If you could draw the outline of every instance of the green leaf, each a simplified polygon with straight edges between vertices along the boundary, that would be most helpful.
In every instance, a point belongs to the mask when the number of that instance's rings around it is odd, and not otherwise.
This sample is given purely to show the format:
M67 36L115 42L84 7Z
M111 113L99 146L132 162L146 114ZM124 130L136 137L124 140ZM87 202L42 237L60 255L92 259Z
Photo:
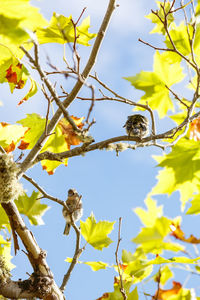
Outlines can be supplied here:
M9 59L12 55L18 58L22 58L24 54L22 50L19 49L19 46L26 42L30 39L28 32L27 34L27 29L34 32L36 28L40 26L45 26L47 23L43 16L39 13L38 8L34 7L30 5L29 1L25 0L0 0L0 37L1 41L0 52L0 60ZM25 46L27 50L33 46L29 43L30 44ZM9 51L5 49L9 49Z
M137 259L137 260L130 262L125 269L123 273L123 276L129 275L130 279L132 279L134 284L135 284L142 281L145 277L146 278L151 274L153 270L153 266L149 264L150 265L148 265L146 260Z
M31 114L27 114L26 118L16 122L19 123L26 127L30 128L29 129L24 136L22 146L21 144L19 148L23 150L26 149L32 149L44 131L45 129L46 119L35 113ZM56 126L55 131L54 129L54 134L49 137L46 143L42 149L41 152L48 151L50 151L54 153L57 153L69 150L69 149L65 141L65 139L59 126ZM41 163L43 167L49 174L53 174L55 168L59 166L62 162L55 161L43 160ZM67 159L63 160L63 162L66 166L67 164Z
M93 271L97 271L101 269L106 269L108 266L108 264L100 261L90 261L88 262L78 261L79 264L85 264L90 266ZM72 262L72 258L67 257L65 261L66 261L70 263Z
M17 206L20 213L23 214L28 217L29 220L32 225L43 225L44 223L42 219L43 214L50 208L46 205L39 202L41 201L37 199L40 197L40 193L33 191L31 196L30 197L26 194L22 195L24 196L19 196L17 200L15 200L15 202Z
M170 153L162 157L153 157L159 162L159 166L164 168L164 170L159 171L158 179L158 183L152 190L151 194L157 194L166 193L169 195L175 191L179 191L181 195L181 199L183 208L188 200L194 196L194 193L198 192L200 181L200 149L199 145L200 143L192 140L182 139L175 145Z
M0 208L0 228L4 228L6 226L10 232L10 225L9 220L7 215L1 205Z
M137 89L142 90L146 93L145 94L138 103L146 104L147 101L153 110L157 110L160 117L165 117L169 109L170 110L174 111L174 106L170 97L169 96L169 90L165 87L167 86L169 87L176 83L180 82L184 77L180 63L178 62L172 64L168 57L164 54L160 54L157 50L154 57L154 71L150 72L142 71L135 76L123 78L127 80Z
M108 247L112 242L112 240L106 236L113 230L113 226L115 222L104 221L100 221L97 223L93 214L92 212L90 216L90 217L87 218L85 222L81 221L80 222L81 229L81 233L87 242L96 249L101 251L104 247Z
M163 6L163 2L159 1L156 1L157 5L159 9L160 10L157 10L159 18L155 15L156 14L151 13L145 17L149 19L153 22L152 23L156 24L156 25L152 31L149 33L156 33L163 34L163 36L166 32L162 22L161 21L161 20L164 21L164 14L162 6L161 8L161 3ZM168 0L168 2L165 2L164 7L166 15L168 13L171 6L171 4ZM171 13L167 15L168 27L174 20L174 18L172 13Z
M135 244L147 243L155 241L161 242L165 236L166 237L171 231L170 228L172 221L168 219L165 217L160 217L162 218L158 218L154 224L154 226L146 228L142 228L141 232L133 239L132 240Z
M157 219L152 227L148 227L142 228L140 232L132 241L137 244L140 244L138 248L136 249L143 251L143 253L152 253L157 254L161 253L165 250L174 251L176 252L185 250L184 249L184 247L176 243L173 243L169 241L165 242L164 239L171 231L170 226L172 222L172 220L166 218L166 217L162 217Z
M72 42L73 43L75 39L75 32L72 20L72 16L66 17L65 16L54 13L51 19L48 27L44 29L38 29L37 32L37 36L40 44L49 43L58 43L63 44ZM90 18L88 17L83 20L81 25L76 27L76 35L77 39L76 42L83 45L88 46L90 46L88 42L96 36L96 34L92 34L87 31L90 27Z
M153 276L155 281L157 282L159 279L160 284L162 284L164 286L168 280L174 276L173 273L167 265L166 265L162 267L161 267L158 273Z
M136 207L134 210L134 211L140 219L143 224L147 227L152 227L154 224L157 218L161 217L163 213L163 206L158 206L156 205L156 201L148 197L145 201L145 203L147 207L147 211L146 211L140 207Z
M37 92L37 85L34 79L30 77L29 77L31 84L29 90L25 96L20 100L21 101L17 104L20 105L24 102L28 100L30 97L34 96Z
M188 210L186 214L199 214L200 212L200 196L199 194L195 196L193 200L192 199L190 203L191 205L191 206Z
M137 285L134 290L130 293L129 294L127 300L139 300L139 294L138 296Z
M0 252L0 256L1 254L4 258L7 266L10 270L16 267L15 266L15 265L11 263L11 261L12 257L10 253L11 253L11 242L9 242L5 241L1 235L0 236L0 245L1 243Z
M8 152L9 152L14 150L16 146L24 135L27 129L27 128L20 125L12 125L5 123L0 123L0 145Z

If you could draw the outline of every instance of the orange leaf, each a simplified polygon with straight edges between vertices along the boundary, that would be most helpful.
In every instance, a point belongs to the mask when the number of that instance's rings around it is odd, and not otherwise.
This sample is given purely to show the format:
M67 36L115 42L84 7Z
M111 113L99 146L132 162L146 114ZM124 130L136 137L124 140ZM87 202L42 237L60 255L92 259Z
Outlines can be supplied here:
M175 238L185 242L194 244L198 244L200 243L200 239L196 238L195 236L191 234L189 237L190 238L185 238L185 233L181 230L180 225L176 225L172 223L172 225L170 227L172 232L171 235L175 237Z
M63 118L59 121L58 125L61 129L63 135L68 146L69 147L72 145L79 145L81 142L80 138L74 131L70 123L64 118ZM83 118L78 118L74 116L71 116L71 118L72 118L79 129L83 129L81 128L85 125L82 122Z
M196 119L191 122L190 127L189 133L190 139L194 139L195 141L199 141L200 139L200 117Z
M172 289L165 289L167 290L161 289L159 288L156 292L155 296L152 297L152 300L156 299L157 300L166 300L171 296L178 294L180 290L182 287L182 286L179 282L173 281L173 285Z
M14 142L13 143L13 140L9 146L4 148L4 150L8 153L14 151L16 146Z
M99 298L95 300L100 300L109 298L109 293L105 293Z
M29 143L27 143L22 140L21 141L21 142L19 146L17 147L21 150L26 150L28 147Z
M22 68L22 64L18 63L16 66L10 65L11 66L7 69L6 74L6 76L5 76L8 82L14 84L15 86L13 87L17 89L21 89L23 88L25 84L24 79L23 81L20 77L18 80L18 73L21 72ZM15 71L13 69L14 67ZM21 73L20 76L21 78Z

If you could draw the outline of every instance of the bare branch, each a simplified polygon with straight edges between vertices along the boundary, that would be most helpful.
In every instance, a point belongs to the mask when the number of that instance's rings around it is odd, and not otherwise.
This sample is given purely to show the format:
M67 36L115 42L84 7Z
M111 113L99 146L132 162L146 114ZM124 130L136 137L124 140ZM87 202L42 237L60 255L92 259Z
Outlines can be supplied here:
M102 42L107 28L109 24L112 14L115 8L115 4L116 0L110 0L108 6L106 13L101 25L94 44L88 61L85 67L81 76L83 80L78 80L71 92L67 97L63 104L66 109L75 98L82 87L92 68L94 64L100 48ZM37 156L46 141L47 137L44 132L33 148L29 153L21 165L21 171L19 175L20 176L30 167L33 161ZM62 111L59 107L51 120L48 125L47 132L49 134L52 132L60 118L62 113ZM54 99L57 95L51 88L50 92ZM26 54L27 52L29 58L30 54L24 49ZM31 63L34 65L34 62Z
M85 249L85 246L81 248L80 249L81 235L80 230L77 226L72 219L72 226L74 229L76 233L76 245L74 255L71 263L68 270L63 279L63 281L60 287L60 290L63 291L65 290L67 284L72 272L74 268L77 263L80 256Z
M117 246L116 248L115 255L117 267L118 268L118 272L120 279L120 291L122 295L124 300L127 300L127 297L126 292L123 285L123 280L121 271L120 266L119 260L118 257L119 246L121 241L121 227L122 219L120 216L119 221L118 238Z

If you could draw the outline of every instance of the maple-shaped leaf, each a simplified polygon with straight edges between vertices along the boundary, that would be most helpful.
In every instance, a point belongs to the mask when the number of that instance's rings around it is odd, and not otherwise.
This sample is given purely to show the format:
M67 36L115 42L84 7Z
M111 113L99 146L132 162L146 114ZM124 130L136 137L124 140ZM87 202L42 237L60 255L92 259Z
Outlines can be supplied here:
M39 192L37 192L33 191L31 196L30 197L26 194L22 195L24 196L19 196L17 200L15 200L15 202L20 213L23 214L28 217L29 220L32 225L43 225L44 223L42 219L42 217L44 214L49 208L46 204L42 204L41 205L40 200L37 199L41 196Z
M20 63L16 60L17 61L13 62L6 71L6 75L5 78L9 84L11 92L12 94L14 90L15 89L22 89L24 86L27 80L29 74L26 68Z
M55 153L63 152L69 150L71 145L76 145L81 142L79 138L76 133L74 133L70 124L62 118L54 130L54 134L50 136L40 152L49 151ZM46 119L35 113L31 114L27 114L27 117L17 122L29 128L29 129L24 136L20 145L18 148L22 150L28 149L32 149L45 129ZM61 164L67 165L68 159L64 159L63 162L46 160L42 160L41 163L42 167L51 175L53 174L55 169ZM82 128L83 123L81 122L83 118L77 118L73 116L72 117L79 128Z
M74 131L70 123L64 118L63 118L59 121L58 126L60 127L66 142L70 148L71 145L78 145L81 143L81 139L80 138ZM71 116L71 117L79 129L83 129L81 128L85 125L82 122L84 118L85 117L80 118L74 117L76 116Z
M199 214L200 212L200 196L199 194L197 195L192 199L190 203L191 205L191 206L188 210L186 214Z
M179 191L181 195L182 208L184 208L185 204L190 198L194 197L194 193L198 193L199 189L200 179L200 153L199 142L187 139L181 139L173 148L171 152L167 154L162 157L154 156L158 163L160 167L165 168L159 172L158 177L158 182L156 186L152 190L151 194L157 194L166 193L169 195L175 191Z
M148 103L153 110L157 110L160 117L161 118L165 117L169 109L170 110L174 111L174 106L171 99L169 95L169 91L165 86L169 87L176 83L180 82L184 77L180 63L178 62L172 64L166 56L165 53L161 54L157 51L154 57L154 71L152 72L142 71L134 76L128 77L124 77L124 79L128 80L135 88L141 90L145 92L145 95L141 97L139 103L145 104Z
M22 138L27 130L27 128L20 125L12 125L2 122L0 124L0 144L8 154L10 152L14 150L15 150L16 146Z
M114 291L109 293L110 292L105 293L100 297L97 299L95 300L122 300L123 298L120 290L120 286L119 281L115 276L114 281ZM123 286L125 293L127 296L127 300L138 300L138 296L137 289L136 287L131 293L130 291L130 287L131 289L132 282L129 282L123 281Z
M142 228L139 234L134 238L132 240L134 243L139 244L138 250L142 249L143 253L152 253L157 254L161 253L165 250L168 250L176 252L185 250L184 249L184 247L176 243L169 242L165 242L164 238L171 232L170 227L172 221L171 220L166 218L167 217L163 217L156 219L156 220L153 226L149 227Z
M167 290L159 288L156 292L155 296L152 297L152 299L161 300L166 300L170 298L172 296L178 294L182 287L182 286L179 282L173 281L173 287L170 289L165 289Z
M116 222L102 221L96 222L94 215L91 213L90 217L87 218L85 222L81 221L80 220L81 233L82 235L88 243L96 249L101 251L104 247L108 247L112 242L112 240L106 236L113 230L114 223Z
M18 47L23 44L28 51L33 45L33 43L28 43L30 37L28 31L34 32L37 27L41 26L45 26L47 23L43 16L38 12L38 8L34 7L30 5L29 1L25 0L0 0L0 38L1 42L0 49L0 65L2 60L8 59L13 56L20 59L24 56L24 52Z
M164 286L166 282L174 276L174 275L170 268L166 265L160 268L158 273L153 276L154 280Z
M179 224L176 224L172 223L170 227L172 232L171 235L172 236L179 240L181 240L181 241L193 244L199 244L200 242L200 237L199 239L197 238L192 234L187 238L185 238L185 234L182 230Z
M72 21L72 16L66 17L65 16L54 13L49 23L49 26L43 29L42 28L38 29L36 33L40 44L49 43L58 43L63 44L72 42L73 43L75 39L75 30ZM96 34L89 33L88 30L90 27L90 17L86 17L82 22L81 25L76 27L76 42L83 45L88 46L89 46L89 41L94 38Z
M147 207L147 211L140 207L136 207L134 210L134 211L146 227L150 227L153 226L157 218L161 217L163 213L163 206L158 206L156 205L156 201L149 197L144 201Z
M107 269L105 268L109 265L108 264L100 261L87 261L89 262L78 261L77 263L81 264L85 264L90 266L93 271L97 271L103 269ZM69 262L70 263L72 262L72 258L67 257L65 261Z
M169 28L170 24L174 21L173 13L167 14L169 12L171 5L172 4L168 1L163 4L164 3L160 1L156 1L157 5L159 10L157 10L158 16L157 16L153 13L151 13L145 17L151 20L152 22L152 23L156 24L154 28L150 33L157 33L165 35L166 31L162 22L160 20L165 21L165 17L163 9L161 6L162 5L163 5L165 10L165 14L167 15L168 26Z

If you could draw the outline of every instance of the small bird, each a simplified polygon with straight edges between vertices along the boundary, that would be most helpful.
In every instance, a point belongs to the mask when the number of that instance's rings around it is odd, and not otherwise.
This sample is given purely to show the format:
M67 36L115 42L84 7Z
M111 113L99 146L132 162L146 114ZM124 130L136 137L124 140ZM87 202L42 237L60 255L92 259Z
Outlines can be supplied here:
M149 132L149 123L148 119L144 116L139 114L135 114L135 115L128 116L128 118L124 126L122 126L126 128L126 133L127 131L128 136L133 136L142 138L146 136Z
M72 222L71 217L72 216L74 222L77 222L81 217L83 213L82 204L82 200L81 202L82 195L79 195L76 190L77 189L69 189L68 192L68 197L66 201L66 203L68 207L68 212L64 206L62 212L66 221L66 225L63 233L64 235L68 235L71 227Z

